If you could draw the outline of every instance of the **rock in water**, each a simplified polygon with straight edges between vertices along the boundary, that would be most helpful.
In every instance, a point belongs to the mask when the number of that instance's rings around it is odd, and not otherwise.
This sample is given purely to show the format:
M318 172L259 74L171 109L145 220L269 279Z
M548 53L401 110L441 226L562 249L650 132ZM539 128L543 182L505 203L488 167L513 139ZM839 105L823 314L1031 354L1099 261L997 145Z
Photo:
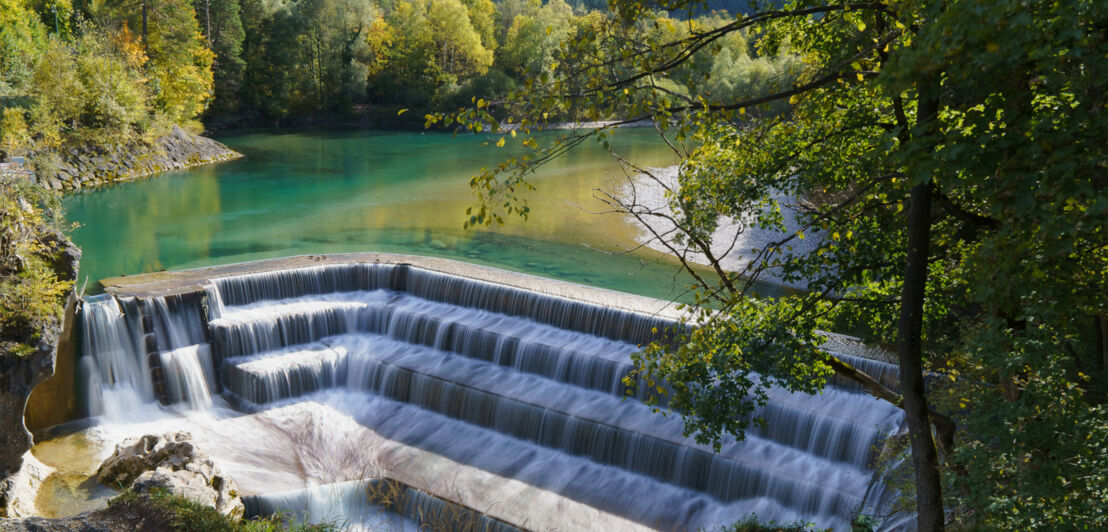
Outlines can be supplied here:
M139 492L147 492L156 488L164 488L169 492L212 507L223 514L238 518L243 516L244 506L233 480L225 476L211 458L196 447L188 433L178 432L173 434L149 435L125 440L117 446L113 454L101 464L97 472L98 481L108 486L125 488L130 487Z

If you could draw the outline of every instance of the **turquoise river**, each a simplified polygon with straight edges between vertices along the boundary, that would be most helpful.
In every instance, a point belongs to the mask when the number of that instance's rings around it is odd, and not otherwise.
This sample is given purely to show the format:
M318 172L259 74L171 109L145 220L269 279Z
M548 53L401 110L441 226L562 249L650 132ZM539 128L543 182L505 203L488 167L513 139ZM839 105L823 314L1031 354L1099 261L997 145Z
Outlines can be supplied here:
M681 298L688 282L672 259L648 250L634 250L638 228L626 215L598 213L606 207L594 198L594 189L618 190L628 179L607 151L592 141L547 165L532 178L537 190L528 194L532 213L528 220L508 219L503 227L462 230L466 208L475 203L468 178L513 154L513 144L497 149L488 137L425 132L333 131L241 134L218 139L246 155L243 159L67 195L63 202L70 220L80 224L72 236L84 251L80 275L87 292L96 292L98 279L169 269L178 269L294 255L373 251L439 256L661 298ZM661 166L673 164L673 153L649 130L620 130L611 147L639 164Z

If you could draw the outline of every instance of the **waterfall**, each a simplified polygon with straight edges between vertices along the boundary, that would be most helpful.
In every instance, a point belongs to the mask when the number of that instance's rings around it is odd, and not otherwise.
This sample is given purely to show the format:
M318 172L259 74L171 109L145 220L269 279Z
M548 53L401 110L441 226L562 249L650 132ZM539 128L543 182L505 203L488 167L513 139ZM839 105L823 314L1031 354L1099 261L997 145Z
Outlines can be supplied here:
M660 416L624 385L639 346L684 326L660 317L403 265L355 263L217 278L196 294L136 299L103 297L86 302L82 310L91 405L100 413L120 412L123 391L130 402L160 401L195 410L208 408L218 393L246 414L307 402L327 406L385 439L549 492L653 528L713 528L756 513L761 519L787 522L799 519L835 529L847 529L854 512L880 513L888 495L872 470L876 447L903 425L900 409L873 399L849 383L835 381L816 397L771 388L768 402L753 414L768 421L764 427L752 425L743 440L725 436L718 452L686 435L679 415ZM385 481L349 479L296 491L265 494L249 499L255 514L286 510L313 518L332 515L355 526L383 510L366 501L365 493ZM444 503L424 491L404 487L403 493L422 502L388 508L389 527L419 527L409 519ZM896 366L842 354L842 359L894 386ZM508 525L482 516L485 529L498 530Z
M82 340L80 367L85 377L86 398L90 415L118 421L135 420L137 407L159 400L168 404L178 404L194 409L202 409L211 404L217 381L209 345L206 341L207 325L198 297L174 296L138 299L97 296L86 300L81 306Z
M118 419L127 413L135 405L154 401L154 391L150 376L150 369L144 356L143 339L140 326L135 325L135 318L128 319L118 300L110 296L91 298L82 305L82 357L79 366L85 377L86 402L90 415ZM133 299L122 301L130 306L137 314L137 305Z
M179 348L159 355L166 386L166 395L171 403L187 403L191 409L203 409L211 404L212 385L215 381L215 375L208 345L200 344Z

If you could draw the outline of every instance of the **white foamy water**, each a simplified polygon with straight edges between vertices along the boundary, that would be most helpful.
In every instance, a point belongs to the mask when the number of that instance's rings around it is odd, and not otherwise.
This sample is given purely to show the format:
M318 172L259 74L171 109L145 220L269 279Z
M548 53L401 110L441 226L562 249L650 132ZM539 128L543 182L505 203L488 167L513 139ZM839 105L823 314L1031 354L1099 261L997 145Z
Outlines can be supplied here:
M758 410L769 425L751 429L744 440L725 439L719 454L684 434L679 416L663 417L628 393L622 379L631 368L631 355L650 330L667 325L664 320L400 266L361 265L314 268L217 280L205 290L206 297L134 300L97 299L83 305L89 409L103 422L89 431L107 449L123 437L187 429L238 483L257 512L282 508L316 520L322 515L360 529L404 529L412 516L450 508L441 499L452 500L496 518L483 524L489 530L509 524L536 529L699 529L729 524L752 514L781 523L800 519L824 527L846 530L855 511L878 512L885 491L870 469L876 444L902 424L899 410L852 390L831 388L814 397L773 389L770 403ZM366 498L366 481L392 478L411 488L410 508L382 517L382 508Z

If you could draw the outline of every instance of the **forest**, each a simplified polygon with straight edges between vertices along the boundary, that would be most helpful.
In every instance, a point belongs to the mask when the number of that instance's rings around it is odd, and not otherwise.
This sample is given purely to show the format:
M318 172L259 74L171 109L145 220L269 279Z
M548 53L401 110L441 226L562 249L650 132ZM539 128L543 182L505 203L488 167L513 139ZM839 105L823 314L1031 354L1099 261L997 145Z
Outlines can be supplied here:
M599 145L629 177L661 191L652 205L634 192L595 192L611 211L638 222L691 280L691 329L627 356L634 369L622 382L680 419L684 436L715 450L768 429L759 414L781 390L812 395L840 378L905 416L904 430L883 440L871 467L899 494L892 515L909 514L919 529L1103 529L1108 526L1108 198L1104 149L1108 144L1108 7L1097 1L772 2L735 12L697 0L195 0L0 0L0 151L34 155L35 165L75 146L147 142L177 125L199 132L204 129L340 123L343 117L367 117L372 124L476 132L505 155L469 179L474 204L454 224L480 232L529 218L539 169L582 145ZM608 141L630 122L648 124L674 156L673 175L623 157ZM824 348L825 331L848 332L885 351L899 378L885 383ZM725 261L745 230L766 230L780 237L750 250L744 268ZM62 292L41 264L9 301ZM773 299L758 295L755 282L771 274L804 287ZM556 122L591 122L578 130L534 136ZM740 229L717 243L727 220ZM31 216L18 227L43 224Z
M375 115L395 118L397 110L447 111L471 104L476 98L497 99L519 88L524 80L556 67L553 55L568 35L609 24L613 15L595 2L519 0L382 0L256 0L138 1L3 0L0 10L0 146L10 152L42 152L72 146L130 142L163 134L172 123L198 131L205 124L270 126L315 115L346 115L358 109L384 109ZM799 65L796 58L786 53L762 57L743 33L723 38L714 54L705 53L661 82L676 93L686 94L700 72L711 73L708 90L722 98L759 91L773 84L787 83ZM730 16L721 11L692 18L659 17L636 30L671 39L724 25ZM575 118L566 109L558 119ZM412 112L418 125L424 113Z

